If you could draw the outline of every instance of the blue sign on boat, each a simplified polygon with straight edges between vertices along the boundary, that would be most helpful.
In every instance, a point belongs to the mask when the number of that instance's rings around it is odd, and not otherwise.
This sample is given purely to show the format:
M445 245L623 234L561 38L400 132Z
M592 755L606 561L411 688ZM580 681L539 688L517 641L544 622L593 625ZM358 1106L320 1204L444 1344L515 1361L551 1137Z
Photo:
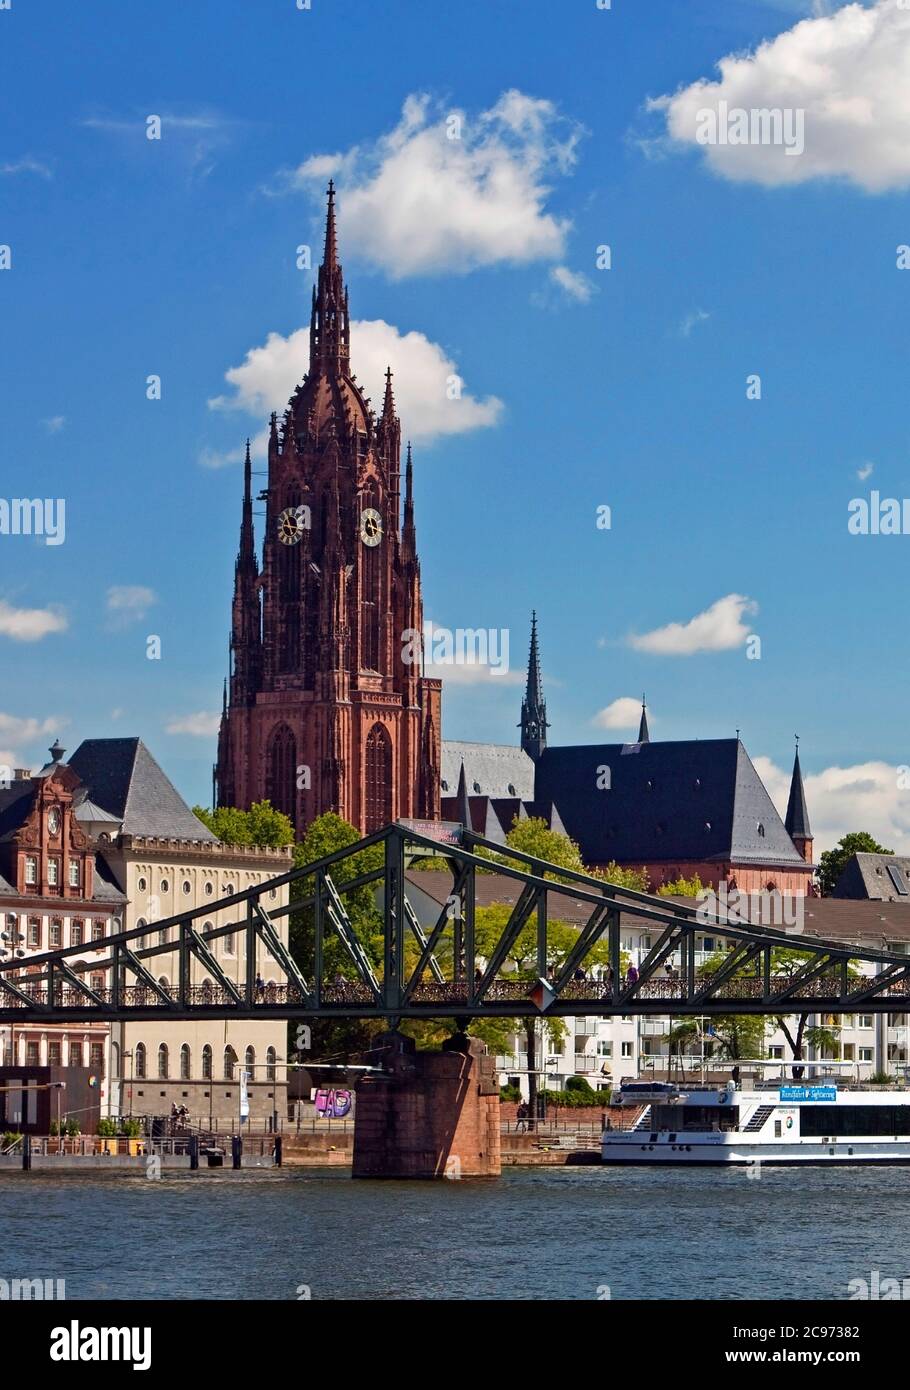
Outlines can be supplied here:
M779 1099L781 1103L806 1102L835 1102L837 1098L837 1089L833 1086L780 1086L779 1091Z

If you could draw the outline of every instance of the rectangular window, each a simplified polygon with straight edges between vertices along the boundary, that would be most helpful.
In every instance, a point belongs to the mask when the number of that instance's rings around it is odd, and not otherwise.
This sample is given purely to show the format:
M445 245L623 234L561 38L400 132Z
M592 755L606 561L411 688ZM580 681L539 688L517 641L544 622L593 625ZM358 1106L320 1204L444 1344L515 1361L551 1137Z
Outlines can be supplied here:
M25 880L26 884L33 885L37 883L37 858L28 855L25 862Z
M104 1043L92 1043L90 1046L90 1066L92 1071L99 1073L103 1072L104 1053Z
M784 1050L783 1046L777 1045L773 1045L768 1048L769 1059L775 1060L779 1059L783 1059L784 1054Z
M602 1039L598 1041L597 1050L599 1056L608 1058L612 1058L613 1052L613 1045L611 1040L604 1040Z
M78 859L70 859L69 864L69 882L70 886L78 888L80 885L80 864Z
M48 1044L48 1066L57 1066L61 1065L61 1043L58 1041L50 1041Z
M855 1053L856 1051L855 1044L851 1043L847 1043L843 1045L844 1060L850 1062L855 1061Z
M623 1042L621 1045L621 1055L623 1059L633 1058L633 1042Z
M861 1062L870 1063L873 1061L873 1049L869 1047L860 1047L858 1060Z
M38 1067L40 1059L40 1046L38 1040L28 1040L26 1044L26 1065L32 1067Z
M29 918L27 932L27 943L29 947L36 948L40 948L41 942L41 934L40 919L36 918Z
M54 919L50 924L49 945L51 949L62 946L62 922L58 919Z
M59 860L51 857L48 861L48 882L49 886L57 886L59 882Z
M74 1067L83 1067L83 1048L81 1043L71 1042L69 1045L69 1066Z
M104 939L105 931L105 925L103 921L95 920L92 925L92 941L101 941Z
M870 1015L860 1015L858 1025L860 1029L867 1030L871 1030L873 1027L873 1017Z
M84 923L80 920L74 920L71 925L71 945L76 946L81 946L84 942Z

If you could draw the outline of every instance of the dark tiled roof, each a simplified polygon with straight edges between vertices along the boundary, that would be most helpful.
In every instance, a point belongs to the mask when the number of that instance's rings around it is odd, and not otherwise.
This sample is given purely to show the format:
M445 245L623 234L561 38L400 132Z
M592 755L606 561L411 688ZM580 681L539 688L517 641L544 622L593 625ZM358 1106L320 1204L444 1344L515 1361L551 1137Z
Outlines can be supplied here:
M899 894L889 869L893 869L899 880L910 890L910 857L870 853L857 853L847 861L833 889L833 898L861 900L865 899L900 902L910 906L910 894Z
M32 781L15 781L7 788L0 789L0 840L10 840L22 825L33 803L35 791Z
M70 760L70 765L86 786L91 800L122 821L123 834L182 838L217 843L217 838L194 815L141 740L137 738L93 739L84 741Z
M472 795L482 795L494 798L517 798L521 800L532 800L534 795L534 762L519 746L453 741L442 741L442 780L447 783L442 795L455 796L458 783L461 763L466 767L468 792ZM474 781L479 785L479 792L474 790Z
M100 854L95 855L93 885L93 896L96 901L117 902L126 902L127 898L117 882L112 870Z
M625 862L652 863L710 859L799 866L803 864L740 739L549 747L536 763L535 802L557 807L567 833L578 842L585 863ZM598 788L604 766L609 768L609 790Z

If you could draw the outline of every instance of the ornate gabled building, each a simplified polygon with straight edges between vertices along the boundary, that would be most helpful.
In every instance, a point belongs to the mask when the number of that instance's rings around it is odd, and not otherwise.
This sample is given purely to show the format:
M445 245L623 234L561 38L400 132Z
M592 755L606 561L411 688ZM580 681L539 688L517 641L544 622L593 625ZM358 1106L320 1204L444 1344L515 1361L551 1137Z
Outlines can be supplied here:
M290 816L299 834L317 815L333 810L366 833L398 817L436 818L439 814L441 682L422 676L422 600L414 518L412 461L409 446L401 502L401 429L388 370L382 412L377 418L350 367L350 306L337 251L334 188L329 184L324 257L313 291L309 367L280 423L271 416L262 569L258 565L253 530L252 469L247 449L243 508L232 613L231 672L226 687L215 774L215 804L246 808L263 797Z

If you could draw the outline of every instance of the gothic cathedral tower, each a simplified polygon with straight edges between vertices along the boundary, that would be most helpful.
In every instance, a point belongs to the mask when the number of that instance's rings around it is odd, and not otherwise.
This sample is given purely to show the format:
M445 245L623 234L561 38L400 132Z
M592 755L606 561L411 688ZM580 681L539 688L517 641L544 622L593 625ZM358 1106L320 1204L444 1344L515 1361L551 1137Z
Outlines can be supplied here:
M291 399L279 429L276 415L271 420L262 569L260 573L253 537L251 466L247 448L240 544L236 565L231 638L232 664L219 735L216 774L216 804L245 808L264 798L291 817L298 834L318 815L333 810L366 834L399 817L439 818L441 682L421 675L422 602L413 505L411 456L408 447L402 517L400 452L401 431L388 370L381 416L374 415L350 367L349 300L337 254L334 187L329 184L324 256L312 300L309 369Z

